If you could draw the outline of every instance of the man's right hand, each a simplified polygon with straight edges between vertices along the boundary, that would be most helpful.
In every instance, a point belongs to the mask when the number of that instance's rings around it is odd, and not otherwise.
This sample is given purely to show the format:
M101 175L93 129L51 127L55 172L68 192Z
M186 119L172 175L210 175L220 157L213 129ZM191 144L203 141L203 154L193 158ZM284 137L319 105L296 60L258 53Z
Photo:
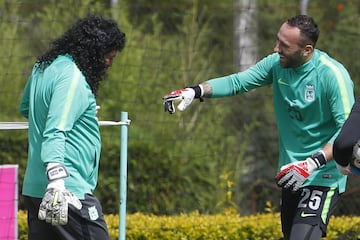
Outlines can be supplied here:
M322 166L326 164L326 157L324 151L320 151L302 161L298 161L287 164L282 167L280 172L276 176L278 186L286 189L290 189L295 192L299 190L299 189L309 176L317 169Z
M184 89L177 90L170 92L172 93L166 94L163 98L163 100L164 110L170 113L171 114L175 113L175 109L174 104L175 101L180 101L180 103L177 107L180 111L184 111L192 102L195 96L195 90L192 88L186 88Z

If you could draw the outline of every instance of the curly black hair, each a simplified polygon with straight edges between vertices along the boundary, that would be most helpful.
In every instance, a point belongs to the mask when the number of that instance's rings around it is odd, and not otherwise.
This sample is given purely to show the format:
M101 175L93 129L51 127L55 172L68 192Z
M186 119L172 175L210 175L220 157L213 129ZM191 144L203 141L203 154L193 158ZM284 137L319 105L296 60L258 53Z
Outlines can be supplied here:
M104 59L105 54L115 50L120 52L125 46L126 39L125 37L125 33L121 31L114 20L104 18L100 16L91 16L79 20L59 38L54 40L51 44L51 48L41 56L38 58L37 62L39 69L43 70L53 62L59 55L70 54L78 67L85 77L87 82L91 86L92 92L96 95L98 89L99 83L105 75L106 71L106 67Z

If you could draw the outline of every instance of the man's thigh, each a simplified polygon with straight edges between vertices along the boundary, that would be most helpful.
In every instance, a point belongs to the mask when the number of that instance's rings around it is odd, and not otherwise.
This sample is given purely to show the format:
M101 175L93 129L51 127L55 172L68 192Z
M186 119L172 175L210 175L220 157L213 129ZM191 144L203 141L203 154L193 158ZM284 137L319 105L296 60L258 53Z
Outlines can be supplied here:
M326 231L329 219L340 199L340 195L337 188L333 188L316 186L311 186L300 189L299 200L297 206L292 224L294 228L294 226L298 224L300 227L291 230L291 235L297 235L304 234L303 227L304 225L313 226L309 231L315 234L316 227L322 231L322 236L325 237L326 235Z
M68 224L65 225L53 226L37 219L37 213L42 199L25 197L25 201L28 209L28 220L29 230L28 234L29 240L36 239L52 239L50 240L64 239L71 240L85 239L89 240L96 239L104 239L106 240L110 238L108 232L107 226L104 219L102 208L98 199L91 195L87 194L84 200L81 200L82 205L82 209L80 210L73 209L71 206L69 207Z

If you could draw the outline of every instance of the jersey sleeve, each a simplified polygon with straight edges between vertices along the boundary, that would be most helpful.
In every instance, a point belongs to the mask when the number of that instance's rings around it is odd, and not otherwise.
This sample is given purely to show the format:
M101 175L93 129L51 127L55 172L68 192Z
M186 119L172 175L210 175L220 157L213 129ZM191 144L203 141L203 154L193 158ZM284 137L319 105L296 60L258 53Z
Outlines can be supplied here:
M29 106L30 98L29 100L30 87L30 83L31 79L30 77L26 84L22 95L21 101L19 107L19 111L20 113L23 117L28 118L29 110Z
M326 94L329 101L330 106L335 123L338 130L332 137L328 142L332 144L339 133L341 128L348 117L351 111L351 109L354 103L354 98L353 83L347 71L341 64L332 62L327 62L323 60L323 62L328 66L323 71L324 83L328 85L324 88L328 90Z
M32 78L36 71L36 67L35 65L30 76L27 81L23 91L22 96L19 107L19 111L22 116L26 118L29 118L30 100L30 88L32 80Z
M233 74L226 76L213 79L207 81L212 88L212 98L216 98L235 95L247 92L253 89L263 86L268 85L272 83L272 69L274 64L278 63L278 54L273 54L264 58L256 64L248 69L244 71Z
M53 76L57 76L56 81L53 81L53 85L48 90L51 97L45 128L43 134L44 140L42 144L41 158L45 162L62 162L65 154L65 145L67 134L73 127L76 121L77 121L88 105L86 102L88 98L85 94L88 92L84 90L85 85L81 81L85 81L83 76L78 68L74 65L69 65L64 69L60 69L55 73L49 73L49 77Z

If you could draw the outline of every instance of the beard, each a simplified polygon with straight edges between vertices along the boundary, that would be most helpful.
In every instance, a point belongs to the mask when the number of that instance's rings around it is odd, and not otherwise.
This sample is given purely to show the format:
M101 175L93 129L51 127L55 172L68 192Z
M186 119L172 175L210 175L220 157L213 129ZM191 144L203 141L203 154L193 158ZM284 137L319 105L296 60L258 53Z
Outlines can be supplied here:
M280 66L284 68L293 68L301 66L304 62L303 56L302 56L300 51L292 54L288 54L284 55L283 54L279 54L280 58Z

